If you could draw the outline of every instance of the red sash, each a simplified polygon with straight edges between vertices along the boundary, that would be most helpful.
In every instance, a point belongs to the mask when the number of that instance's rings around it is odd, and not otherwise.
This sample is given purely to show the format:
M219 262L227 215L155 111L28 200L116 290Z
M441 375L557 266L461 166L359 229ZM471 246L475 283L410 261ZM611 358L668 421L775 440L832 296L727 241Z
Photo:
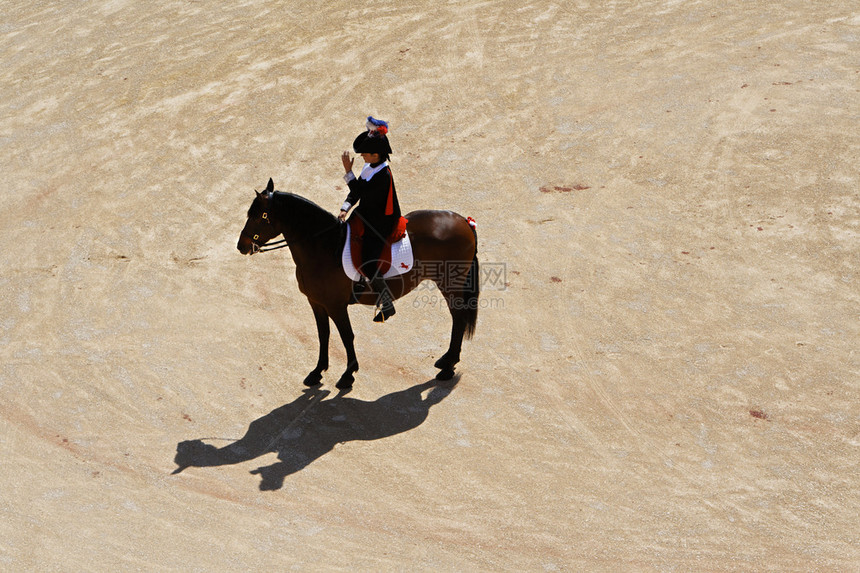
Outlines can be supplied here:
M393 215L393 198L394 194L393 185L393 177L390 168L387 168L389 177L390 184L385 211L385 215Z

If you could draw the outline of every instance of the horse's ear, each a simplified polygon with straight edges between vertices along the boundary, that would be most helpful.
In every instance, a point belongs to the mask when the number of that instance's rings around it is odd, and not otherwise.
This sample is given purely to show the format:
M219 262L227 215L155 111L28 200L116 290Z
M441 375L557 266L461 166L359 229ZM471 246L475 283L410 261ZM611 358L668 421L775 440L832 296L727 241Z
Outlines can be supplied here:
M267 185L266 189L266 193L270 194L274 192L274 187L273 180L270 178Z

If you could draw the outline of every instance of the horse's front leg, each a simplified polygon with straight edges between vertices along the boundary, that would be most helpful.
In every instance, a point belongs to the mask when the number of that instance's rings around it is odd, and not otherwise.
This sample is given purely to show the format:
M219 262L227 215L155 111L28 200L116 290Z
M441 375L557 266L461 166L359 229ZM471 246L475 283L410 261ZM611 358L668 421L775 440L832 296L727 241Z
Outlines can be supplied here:
M322 372L328 369L328 349L330 332L329 317L325 309L315 303L311 303L317 327L319 342L319 355L317 364L315 369L310 372L304 380L304 385L311 387L321 384Z
M359 370L359 366L354 347L354 334L351 325L346 304L331 314L332 319L336 325L347 354L347 366L345 371L335 386L342 390L351 388L354 381L354 373Z

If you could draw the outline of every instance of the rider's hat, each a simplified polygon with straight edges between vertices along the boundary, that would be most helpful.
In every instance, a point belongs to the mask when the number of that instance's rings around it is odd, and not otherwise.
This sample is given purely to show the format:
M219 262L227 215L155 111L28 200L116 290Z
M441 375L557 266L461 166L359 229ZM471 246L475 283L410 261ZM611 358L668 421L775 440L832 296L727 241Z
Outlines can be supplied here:
M387 137L388 127L388 123L384 121L368 116L366 124L368 130L358 135L354 141L353 146L355 153L377 153L383 156L391 155L392 151Z

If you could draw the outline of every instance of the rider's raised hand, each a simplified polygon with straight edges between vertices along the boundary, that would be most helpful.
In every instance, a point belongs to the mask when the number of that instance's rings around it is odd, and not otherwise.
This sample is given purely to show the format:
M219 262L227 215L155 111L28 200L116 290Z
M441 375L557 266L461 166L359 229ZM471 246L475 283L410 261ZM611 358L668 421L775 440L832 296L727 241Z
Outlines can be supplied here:
M344 151L341 157L344 168L347 173L351 172L353 167L354 162L354 158L351 159L349 151Z

